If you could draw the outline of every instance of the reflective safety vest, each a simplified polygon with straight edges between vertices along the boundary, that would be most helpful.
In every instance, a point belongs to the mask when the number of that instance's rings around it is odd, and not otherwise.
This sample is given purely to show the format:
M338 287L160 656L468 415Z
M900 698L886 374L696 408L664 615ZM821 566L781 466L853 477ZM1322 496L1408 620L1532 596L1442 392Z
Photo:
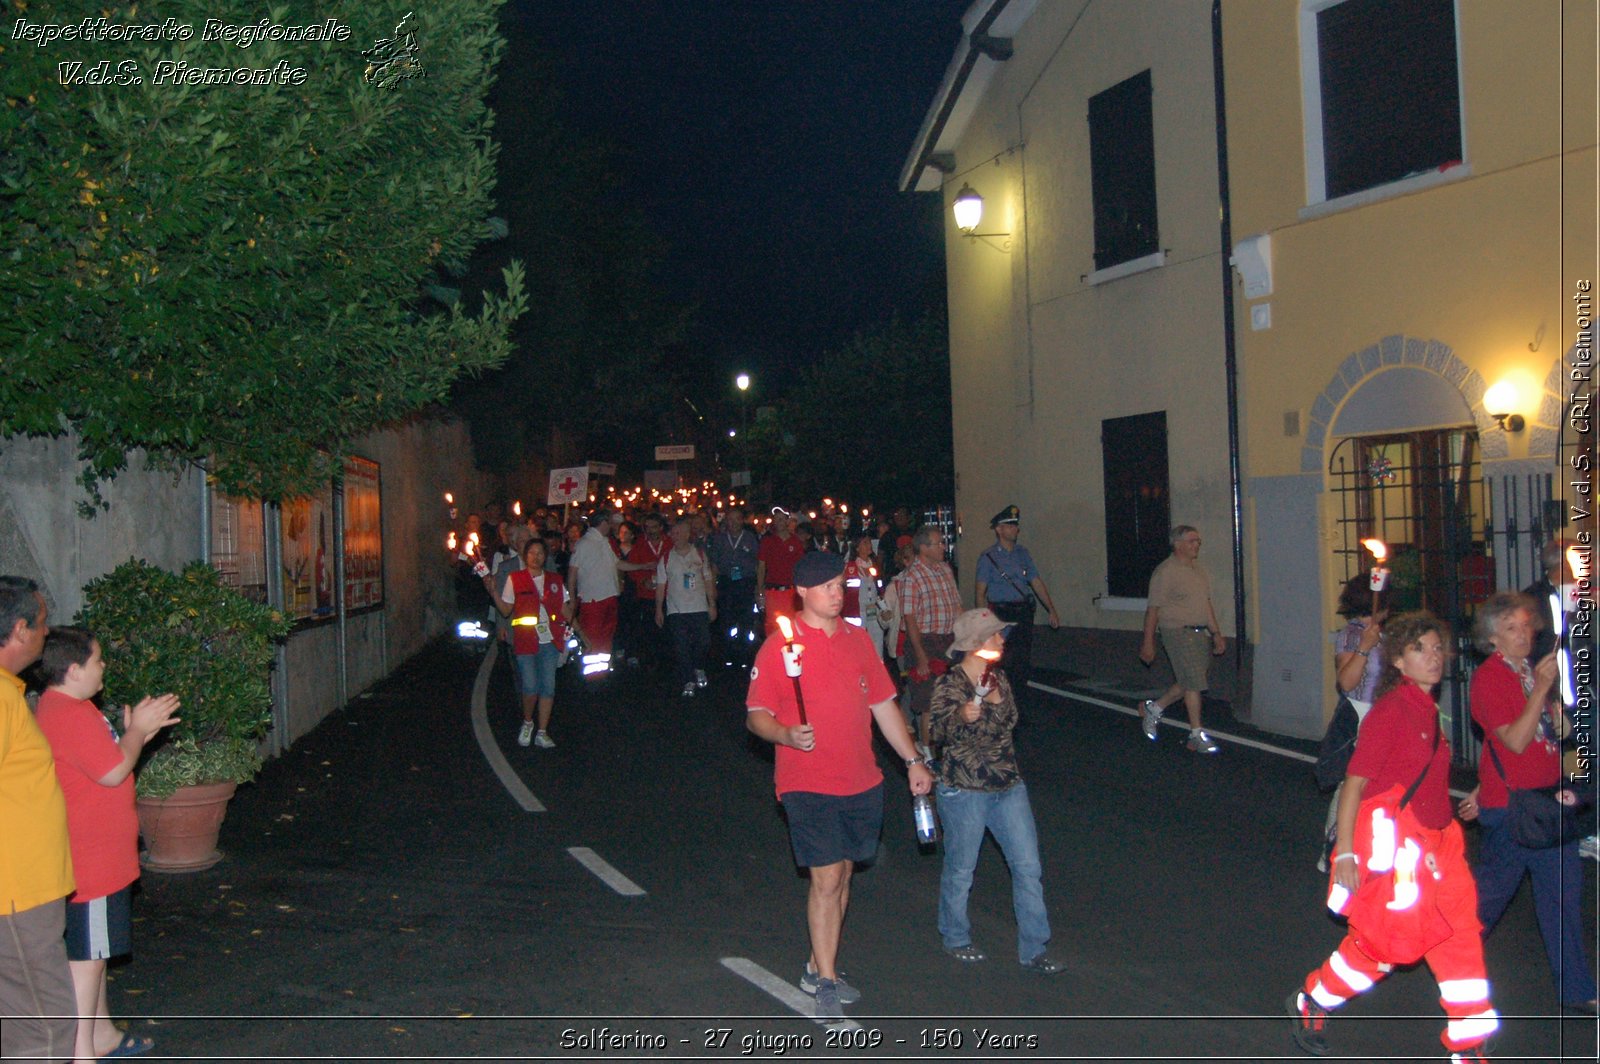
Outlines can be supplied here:
M534 574L526 570L519 570L510 575L514 599L512 619L513 647L516 654L536 654L542 642L552 642L559 651L566 644L566 627L561 614L567 594L560 576L554 573L543 573L543 595L538 593L534 580Z
M863 580L872 578L857 560L853 559L846 564L844 571L844 601L842 615L848 622L859 626L863 625L863 612L861 604L861 588Z

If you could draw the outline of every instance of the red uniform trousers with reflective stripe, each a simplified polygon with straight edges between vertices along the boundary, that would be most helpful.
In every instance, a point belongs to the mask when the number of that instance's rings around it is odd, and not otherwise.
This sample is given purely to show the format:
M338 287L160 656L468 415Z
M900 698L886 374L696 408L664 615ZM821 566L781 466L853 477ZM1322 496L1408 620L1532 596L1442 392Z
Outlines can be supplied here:
M1441 1040L1448 1052L1457 1052L1481 1045L1498 1027L1498 1018L1491 1004L1482 947L1482 928L1478 919L1476 887L1465 858L1462 832L1458 827L1443 830L1435 858L1442 875L1437 894L1438 907L1452 928L1452 935L1423 955L1440 988L1440 1002L1448 1018ZM1324 1009L1332 1010L1381 981L1392 969L1392 963L1371 955L1357 943L1353 933L1346 937L1322 967L1308 974L1303 991ZM1373 945L1370 930L1366 936L1369 947Z
M618 621L618 598L614 596L603 600L588 602L580 601L577 617L577 622L590 652L607 654L611 652Z

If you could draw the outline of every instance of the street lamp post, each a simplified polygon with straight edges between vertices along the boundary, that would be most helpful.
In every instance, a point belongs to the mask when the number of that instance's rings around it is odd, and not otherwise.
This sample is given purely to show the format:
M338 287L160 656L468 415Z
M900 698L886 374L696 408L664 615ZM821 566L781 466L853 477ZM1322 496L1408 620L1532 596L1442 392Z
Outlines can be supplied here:
M747 393L752 379L748 373L742 372L735 377L735 383L738 388L741 408L741 426L740 431L742 455L744 470L747 474L750 472L747 411Z

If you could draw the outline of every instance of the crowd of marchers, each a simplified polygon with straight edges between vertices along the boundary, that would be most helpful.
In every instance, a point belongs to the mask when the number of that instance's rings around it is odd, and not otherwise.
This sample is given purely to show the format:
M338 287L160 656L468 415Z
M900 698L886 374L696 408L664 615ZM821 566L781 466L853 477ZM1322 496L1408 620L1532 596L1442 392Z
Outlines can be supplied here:
M641 669L660 676L682 698L693 698L708 685L708 669L749 669L761 638L798 609L793 571L807 552L825 552L844 558L848 588L846 617L869 634L872 645L898 676L902 651L921 674L930 666L922 640L929 611L899 608L902 575L923 555L945 566L946 543L938 528L917 529L910 509L843 511L749 512L741 505L720 505L715 511L678 507L601 508L589 513L539 508L523 516L469 513L449 541L457 568L458 607L464 616L491 618L495 635L511 652L524 716L517 738L521 746L555 747L551 729L557 670L572 660L590 678L618 669Z
M779 508L756 524L737 506L718 514L600 511L580 522L547 513L487 524L474 514L454 537L463 608L496 617L513 661L522 710L518 743L548 749L558 669L575 654L590 679L621 669L656 669L688 700L708 684L708 668L747 672L746 727L775 748L774 779L796 866L807 872L807 956L796 981L827 1020L864 996L838 965L851 876L878 853L886 780L872 745L874 729L903 761L920 831L942 822L944 859L938 898L938 934L954 964L985 961L966 910L984 837L995 837L1011 876L1018 962L1031 973L1057 974L1034 817L1014 746L1038 609L1057 627L1056 603L1020 537L1021 513L1010 505L990 519L994 542L978 558L974 607L964 609L942 529L899 509L868 528L821 517L801 523ZM1315 1055L1329 1052L1328 1024L1336 1009L1403 967L1425 961L1439 983L1444 1048L1453 1061L1483 1061L1499 1024L1484 963L1485 939L1528 878L1559 1006L1593 1015L1597 990L1583 931L1584 859L1600 854L1594 834L1595 773L1566 755L1577 731L1569 709L1593 695L1574 686L1569 639L1580 598L1562 574L1560 545L1548 545L1540 584L1492 596L1474 611L1472 639L1484 659L1470 678L1470 712L1483 737L1477 787L1457 804L1448 795L1450 752L1435 697L1455 640L1447 624L1423 611L1391 616L1379 571L1356 575L1342 594L1334 663L1341 697L1317 768L1331 799L1322 858L1330 908L1349 925L1340 945L1287 996L1294 1044ZM122 710L115 728L96 704L105 667L93 632L47 626L48 605L32 580L0 575L0 886L0 1049L6 1058L89 1060L150 1053L154 1041L123 1032L109 1017L105 963L130 953L132 888L139 872L131 778L147 741L176 719L177 699L156 693ZM1138 713L1145 737L1157 740L1166 708L1184 702L1188 751L1211 756L1220 749L1201 721L1209 662L1225 649L1194 527L1171 529L1172 555L1152 572L1140 659L1164 655L1176 680ZM30 707L19 674L35 666L42 694ZM1469 861L1462 823L1482 829L1475 860Z

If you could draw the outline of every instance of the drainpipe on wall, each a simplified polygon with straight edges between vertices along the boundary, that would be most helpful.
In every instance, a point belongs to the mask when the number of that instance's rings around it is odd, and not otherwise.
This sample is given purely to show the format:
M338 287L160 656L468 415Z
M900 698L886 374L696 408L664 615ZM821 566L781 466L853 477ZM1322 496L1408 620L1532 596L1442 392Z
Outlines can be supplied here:
M1213 0L1211 16L1220 218L1222 299L1225 352L1225 378L1227 403L1235 636L1234 659L1236 683L1243 683L1246 634L1240 445L1237 382L1237 358L1232 269L1231 207L1228 161L1221 0Z
M210 491L205 470L195 467L199 473L199 548L198 559L210 563L211 559L212 529L212 520Z
M349 699L348 678L348 642L345 588L345 557L344 490L342 472L333 487L334 567L334 601L336 614L337 704L340 708L345 706Z
M283 578L281 540L281 509L277 504L263 503L264 560L268 606L286 614ZM269 753L274 756L282 754L289 748L288 732L287 639L276 641L274 648L274 662L269 681L273 704L272 715L272 728L268 735Z

